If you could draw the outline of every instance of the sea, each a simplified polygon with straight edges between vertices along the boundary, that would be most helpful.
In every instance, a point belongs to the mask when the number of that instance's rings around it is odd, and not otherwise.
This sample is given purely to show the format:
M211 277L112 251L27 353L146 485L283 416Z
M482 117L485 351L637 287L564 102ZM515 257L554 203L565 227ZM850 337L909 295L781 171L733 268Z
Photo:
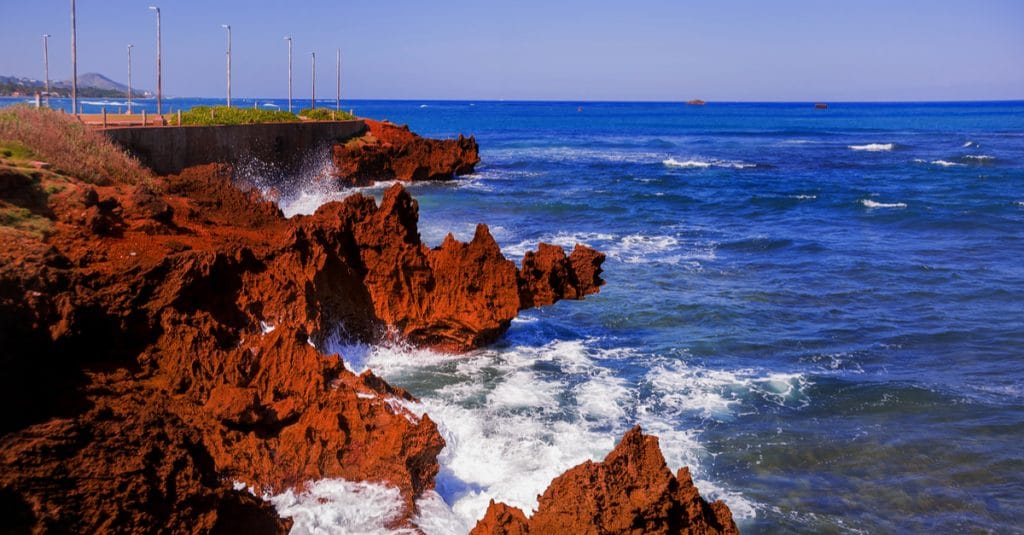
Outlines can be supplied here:
M588 245L608 254L600 294L524 312L494 346L452 356L398 345L358 346L339 340L331 345L355 371L370 369L420 398L413 410L431 415L447 441L435 490L421 499L416 521L425 533L467 533L492 498L532 511L552 478L585 460L601 460L634 424L657 436L671 470L689 466L702 495L727 501L743 533L1024 533L1024 102L932 103L830 103L826 110L809 103L664 103L345 100L341 106L361 116L391 120L432 138L476 135L483 159L473 174L457 180L409 185L419 203L421 239L434 247L449 233L468 241L478 221L487 224L506 255L517 261L539 242ZM297 521L294 533L387 532L402 503L394 489L366 483L328 480L266 498ZM285 177L301 186L279 201L287 215L307 212L357 191L379 197L387 185L329 192L308 177ZM234 100L241 105L286 108L286 100ZM269 180L255 165L243 179L259 185ZM171 107L216 103L211 100L169 99ZM325 156L310 162L313 175L329 165Z

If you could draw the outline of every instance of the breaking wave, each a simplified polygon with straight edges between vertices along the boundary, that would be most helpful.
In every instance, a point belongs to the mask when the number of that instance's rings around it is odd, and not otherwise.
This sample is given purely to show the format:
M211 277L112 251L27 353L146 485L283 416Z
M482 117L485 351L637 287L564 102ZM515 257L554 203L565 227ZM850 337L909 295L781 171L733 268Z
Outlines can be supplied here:
M855 151L882 152L880 151L892 151L895 147L895 143L868 143L870 144L856 145L849 145L848 148Z
M669 158L662 161L663 165L668 167L690 169L704 169L713 167L726 168L741 169L756 168L757 164L746 163L742 162L735 162L719 160L703 160L699 159L677 160L674 158Z
M907 204L902 202L892 203L884 203L875 201L868 199L861 199L860 202L863 206L869 209L894 208L907 208Z

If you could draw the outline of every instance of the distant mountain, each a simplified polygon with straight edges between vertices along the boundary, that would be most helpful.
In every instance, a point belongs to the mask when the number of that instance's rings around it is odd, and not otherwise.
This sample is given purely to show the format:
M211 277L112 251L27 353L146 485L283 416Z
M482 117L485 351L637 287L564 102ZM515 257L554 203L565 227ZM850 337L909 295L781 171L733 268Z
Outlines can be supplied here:
M123 97L127 96L128 89L127 85L116 82L101 74L95 73L86 73L78 76L78 85L79 95L83 97ZM44 91L45 84L42 80L4 76L0 76L0 96L28 96ZM70 96L71 82L51 80L50 89L52 95L63 97ZM133 88L132 93L133 97L145 97L152 96L151 91Z

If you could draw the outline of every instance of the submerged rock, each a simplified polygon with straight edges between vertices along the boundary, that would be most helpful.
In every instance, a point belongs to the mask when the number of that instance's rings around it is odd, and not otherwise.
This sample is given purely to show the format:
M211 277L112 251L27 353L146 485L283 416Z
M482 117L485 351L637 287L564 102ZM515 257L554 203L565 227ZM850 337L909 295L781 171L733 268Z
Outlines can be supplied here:
M644 435L638 425L627 433L613 451L601 462L588 461L569 470L555 479L540 497L536 512L528 519L521 510L502 503L491 502L484 517L470 533L474 535L509 535L573 533L582 534L734 534L738 532L729 509L722 501L710 503L701 498L685 466L674 477L666 464L655 436Z

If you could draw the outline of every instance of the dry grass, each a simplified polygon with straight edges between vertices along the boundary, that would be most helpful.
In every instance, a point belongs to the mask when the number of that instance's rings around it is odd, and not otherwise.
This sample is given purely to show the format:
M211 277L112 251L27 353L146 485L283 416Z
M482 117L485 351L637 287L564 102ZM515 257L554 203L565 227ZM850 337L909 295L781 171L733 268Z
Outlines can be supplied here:
M150 173L136 160L102 134L85 126L69 115L46 109L36 109L25 106L14 106L0 109L0 144L15 142L28 148L34 156L53 165L55 171L92 183L102 185L114 183L137 183L150 177Z

